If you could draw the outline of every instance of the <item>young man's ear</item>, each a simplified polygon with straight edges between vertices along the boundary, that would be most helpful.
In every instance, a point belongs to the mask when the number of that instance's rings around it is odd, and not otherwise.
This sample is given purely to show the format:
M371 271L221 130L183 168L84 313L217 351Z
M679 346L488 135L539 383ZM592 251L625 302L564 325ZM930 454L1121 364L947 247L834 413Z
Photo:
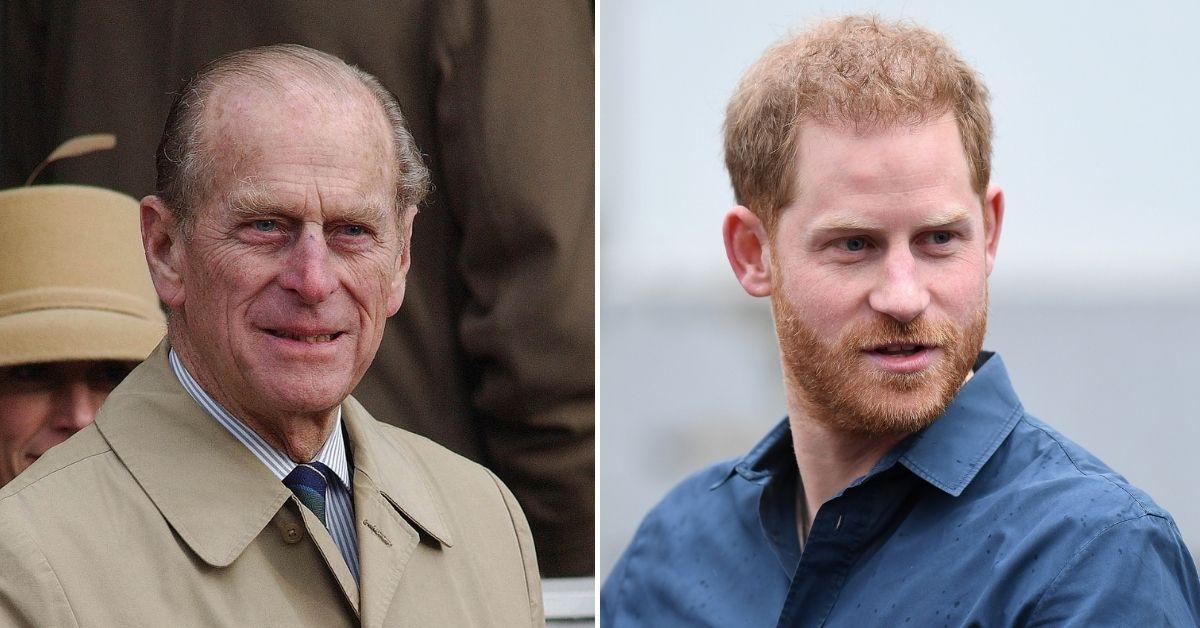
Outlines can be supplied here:
M770 256L767 233L760 219L749 209L740 205L732 208L726 215L723 225L723 235L728 260L739 282L748 294L759 297L770 295L772 286Z
M397 261L395 272L389 287L390 292L387 304L388 316L392 316L399 310L404 298L406 287L406 276L411 263L411 246L412 224L418 211L414 206L403 209L399 227L400 245L401 249Z
M142 199L140 205L140 221L143 246L151 277L160 300L170 308L177 309L184 304L184 289L179 266L181 244L177 230L175 216L159 197L151 195Z
M1004 216L1004 196L1001 188L990 183L985 196L983 209L985 216L985 240L986 271L989 276L993 269Z

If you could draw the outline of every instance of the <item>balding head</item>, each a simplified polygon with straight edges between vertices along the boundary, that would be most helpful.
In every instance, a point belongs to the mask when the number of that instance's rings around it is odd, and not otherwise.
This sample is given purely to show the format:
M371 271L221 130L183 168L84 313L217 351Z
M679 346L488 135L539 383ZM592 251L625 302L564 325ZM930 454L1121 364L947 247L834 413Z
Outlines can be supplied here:
M313 99L310 103L324 109L356 111L363 116L364 124L377 120L385 132L390 132L392 154L388 162L393 165L396 184L394 209L398 218L404 209L418 206L429 190L429 175L393 95L386 90L375 77L328 54L298 45L286 44L261 47L231 53L208 63L189 79L172 105L156 155L157 194L171 210L185 235L193 223L196 211L214 190L214 182L221 179L216 144L230 139L220 128L224 116L218 114L241 98L268 100Z
M200 71L176 103L159 155L161 194L144 197L141 204L142 237L157 295L170 308L168 342L184 367L217 402L295 460L310 460L331 431L336 411L369 366L382 337L387 317L399 310L405 292L413 214L427 186L427 174L390 96L371 79L332 57L296 45L255 49L223 57Z

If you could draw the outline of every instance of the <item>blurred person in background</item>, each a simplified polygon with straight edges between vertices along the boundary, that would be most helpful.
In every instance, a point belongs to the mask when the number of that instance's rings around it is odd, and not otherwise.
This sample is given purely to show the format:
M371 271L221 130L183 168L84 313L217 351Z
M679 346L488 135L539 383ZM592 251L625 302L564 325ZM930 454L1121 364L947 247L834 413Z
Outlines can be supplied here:
M140 244L137 201L123 194L95 187L72 185L40 185L0 190L0 487L9 482L48 450L89 425L106 397L138 363L148 355L165 333L165 321L152 285Z
M21 181L39 155L78 129L104 128L116 131L122 142L110 158L51 166L44 178L55 181L99 182L139 198L154 191L153 155L168 109L183 80L208 61L226 52L275 43L298 43L336 55L378 77L395 96L431 171L433 187L413 228L413 265L404 309L390 319L376 359L354 394L376 418L425 436L494 470L514 492L531 521L543 576L591 576L594 558L594 344L593 23L590 3L578 0L530 4L476 0L383 3L360 0L332 4L319 0L214 1L18 0L2 4L0 73L0 173L5 181Z
M648 515L606 582L600 599L604 625L852 626L875 625L1196 625L1200 618L1200 586L1192 560L1169 513L1093 456L1023 410L999 356L981 349L987 322L988 287L1004 216L1003 192L990 180L992 125L985 85L938 34L914 25L853 16L822 22L773 46L747 71L726 112L725 159L738 203L726 216L723 232L728 260L747 294L771 298L789 415L745 456L709 467L681 483Z

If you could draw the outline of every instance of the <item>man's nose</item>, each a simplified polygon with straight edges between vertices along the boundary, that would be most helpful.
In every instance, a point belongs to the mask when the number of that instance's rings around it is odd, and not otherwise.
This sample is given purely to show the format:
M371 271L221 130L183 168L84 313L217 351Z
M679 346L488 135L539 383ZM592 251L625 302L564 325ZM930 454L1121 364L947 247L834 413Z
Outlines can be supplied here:
M906 323L916 318L928 307L930 299L929 292L921 279L917 263L912 254L907 248L889 251L878 282L868 298L871 308L902 323Z
M338 281L332 265L328 244L322 234L310 232L306 229L292 249L279 278L279 282L282 287L298 294L303 302L311 304L320 303L329 297L337 288Z
M72 434L92 423L99 407L103 400L103 395L97 395L84 377L79 377L65 381L55 391L55 404L54 427L67 435Z

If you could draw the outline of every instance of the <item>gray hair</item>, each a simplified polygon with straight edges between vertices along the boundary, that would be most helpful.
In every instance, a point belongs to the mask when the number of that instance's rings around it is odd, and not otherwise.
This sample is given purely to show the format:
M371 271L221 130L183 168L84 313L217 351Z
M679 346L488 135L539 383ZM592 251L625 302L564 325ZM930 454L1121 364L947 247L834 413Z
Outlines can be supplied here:
M279 44L248 49L230 53L208 63L189 78L172 105L156 154L156 193L171 211L184 235L189 233L197 205L209 194L214 157L202 143L203 117L209 98L216 88L236 79L251 80L256 84L281 85L285 70L292 70L308 78L320 79L332 85L351 88L356 84L366 88L380 106L392 129L397 171L395 200L398 218L404 208L417 206L429 192L430 176L411 134L406 127L396 98L372 75L330 54L295 44Z

